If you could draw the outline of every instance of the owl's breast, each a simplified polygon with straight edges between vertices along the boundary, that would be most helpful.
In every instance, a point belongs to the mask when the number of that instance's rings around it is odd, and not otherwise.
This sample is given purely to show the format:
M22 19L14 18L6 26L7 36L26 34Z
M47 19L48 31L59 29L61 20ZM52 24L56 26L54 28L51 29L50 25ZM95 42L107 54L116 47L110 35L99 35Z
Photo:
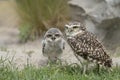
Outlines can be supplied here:
M80 42L78 42L76 38L72 37L74 38L68 38L67 41L68 43L75 52L80 46Z
M53 44L49 44L45 46L45 48L44 55L47 56L56 56L60 55L63 51L60 45L55 43L51 43Z
M83 37L79 36L75 36L77 37L69 38L67 40L68 42L71 47L75 53L85 52L88 51L88 48L91 48L88 43L87 43L85 38L82 36Z

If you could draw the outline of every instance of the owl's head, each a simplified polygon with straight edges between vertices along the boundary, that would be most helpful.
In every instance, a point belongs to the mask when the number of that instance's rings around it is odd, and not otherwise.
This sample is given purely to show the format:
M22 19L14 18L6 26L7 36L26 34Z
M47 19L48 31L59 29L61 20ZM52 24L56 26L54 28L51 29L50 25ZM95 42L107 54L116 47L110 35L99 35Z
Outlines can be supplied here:
M65 25L65 32L66 36L70 37L74 36L78 34L83 34L86 30L86 28L82 23L78 22L74 21L76 22L69 22L69 23Z
M51 42L56 42L60 40L61 40L62 36L63 37L62 33L59 29L55 28L50 28L46 33L44 37L46 40L46 41Z

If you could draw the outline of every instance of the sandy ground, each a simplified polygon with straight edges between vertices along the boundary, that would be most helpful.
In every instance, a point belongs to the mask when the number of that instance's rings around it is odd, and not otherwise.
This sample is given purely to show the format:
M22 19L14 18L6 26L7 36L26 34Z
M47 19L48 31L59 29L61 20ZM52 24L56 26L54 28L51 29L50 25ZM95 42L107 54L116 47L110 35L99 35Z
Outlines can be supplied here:
M42 55L41 48L41 42L42 38L39 39L33 42L28 42L24 44L20 44L19 41L19 36L18 38L19 32L17 25L18 27L18 20L19 20L18 16L15 11L13 7L13 5L11 5L9 1L0 1L0 56L2 60L7 59L6 62L9 60L14 66L21 68L23 68L28 62L31 63L31 64L39 67L40 66L46 65L47 63L47 58ZM65 51L61 56L62 61L66 61L70 63L77 62L76 58L74 57L71 58L72 55L73 57L73 55L69 46L67 44L66 47L67 47Z
M31 64L36 66L37 67L43 66L47 64L47 58L42 55L41 48L41 38L37 40L36 40L33 42L30 41L24 44L19 44L18 41L19 43L19 39L18 37L19 31L17 27L18 25L18 17L15 11L14 10L12 5L10 5L8 1L0 1L0 55L1 59L5 60L5 61L7 64L9 60L10 61L12 65L13 65L21 69L25 67L23 66L27 64L27 63L31 63ZM73 54L73 53L67 43L66 46L64 53L63 53L60 58L63 62L74 63L78 63L78 62L74 55ZM118 58L113 58L113 62L115 66L116 64L120 65L120 59Z

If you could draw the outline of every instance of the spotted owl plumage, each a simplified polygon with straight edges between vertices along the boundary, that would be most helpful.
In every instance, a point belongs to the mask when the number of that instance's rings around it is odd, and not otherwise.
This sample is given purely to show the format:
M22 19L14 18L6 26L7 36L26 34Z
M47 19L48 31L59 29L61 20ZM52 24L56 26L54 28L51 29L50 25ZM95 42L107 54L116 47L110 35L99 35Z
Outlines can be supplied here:
M100 43L95 35L90 32L87 31L84 25L79 22L71 22L65 25L66 28L65 31L67 39L68 44L70 45L75 54L78 54L76 55L80 56L86 60L90 62L94 62L98 64L102 65L106 67L111 67L112 65L112 60L105 50L104 46ZM77 30L74 30L75 29Z

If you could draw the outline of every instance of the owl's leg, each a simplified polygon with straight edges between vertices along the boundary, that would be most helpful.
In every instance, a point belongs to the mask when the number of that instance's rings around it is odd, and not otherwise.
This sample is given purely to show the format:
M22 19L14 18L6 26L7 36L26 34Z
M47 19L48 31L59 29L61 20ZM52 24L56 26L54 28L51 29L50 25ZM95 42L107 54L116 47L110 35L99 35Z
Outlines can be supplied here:
M49 63L52 64L62 64L60 59L58 57L54 56L55 57L48 57Z
M108 72L110 73L114 71L113 70L112 68L108 68Z
M56 58L49 56L48 59L48 64L50 65L56 63Z
M98 73L100 73L102 68L104 67L100 64L96 64L97 67L96 68Z
M56 57L56 64L58 65L62 65L62 62L60 58Z
M97 64L97 71L100 72L100 64Z
M88 68L88 61L82 62L78 54L74 54L77 59L80 63L82 67L82 74L86 74L86 72Z
M83 65L82 74L86 74L88 67L89 63L90 62L86 61L82 64L85 64Z
M86 74L87 68L87 66L85 64L83 67L82 74Z
M82 61L80 60L79 55L75 54L74 53L75 56L82 66L84 65Z
M109 72L109 73L113 72L113 71L112 67L103 66L103 68Z
M49 55L48 59L48 63L46 64L51 65L51 59Z
M88 66L84 65L84 63L80 60L79 55L75 54L74 54L77 59L80 63L82 67L82 74L85 74L86 72L86 67Z

